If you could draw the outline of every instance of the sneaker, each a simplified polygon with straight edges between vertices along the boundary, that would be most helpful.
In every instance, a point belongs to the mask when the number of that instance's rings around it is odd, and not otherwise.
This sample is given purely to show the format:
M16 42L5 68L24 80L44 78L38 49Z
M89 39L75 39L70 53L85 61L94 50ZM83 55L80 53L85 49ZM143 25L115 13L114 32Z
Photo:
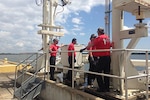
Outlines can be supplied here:
M85 87L84 86L80 86L79 89L84 89Z
M88 85L87 88L90 88L92 86Z
M88 85L87 88L93 88L95 86L91 85Z

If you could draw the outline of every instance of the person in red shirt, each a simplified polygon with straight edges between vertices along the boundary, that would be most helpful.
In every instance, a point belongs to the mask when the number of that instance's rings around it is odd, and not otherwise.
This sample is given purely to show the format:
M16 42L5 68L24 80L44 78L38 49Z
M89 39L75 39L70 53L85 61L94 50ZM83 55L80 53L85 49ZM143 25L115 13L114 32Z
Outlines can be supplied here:
M110 51L99 51L101 52L96 52L93 54L94 58L95 63L96 61L96 66L97 70L95 70L99 73L103 73L108 74L110 73L110 64L111 62ZM83 49L80 50L81 53L82 51L91 47L95 47L96 50L110 49L111 48L113 43L111 43L109 37L105 34L104 33L104 29L102 28L98 28L97 30L98 36L99 37L95 38L93 42ZM96 75L97 80L99 88L98 91L101 92L109 92L109 87L110 81L109 77L105 77L105 75L103 79L102 76L98 75Z
M89 62L89 71L95 72L96 71L95 68L95 62L93 57L93 53L95 53L90 51L89 54L88 60ZM94 81L95 77L95 75L93 74L88 73L87 76L87 82L88 86L91 86L93 81ZM90 45L96 37L95 33L94 35L93 33L90 37L90 41L89 41L88 45ZM93 50L96 48L93 47L88 48L90 49L86 49L89 50Z
M68 63L69 63L69 68L72 68L72 60L74 55L74 63L76 62L76 58L75 57L76 57L75 47L74 46L77 43L77 39L75 38L72 39L72 42L68 45ZM72 71L71 70L68 70L68 72L66 78L69 81L69 84L67 84L71 86L72 83ZM71 51L74 51L74 52L71 52ZM70 52L69 52L70 51ZM72 54L73 53L73 54Z
M59 46L57 46L58 42L58 39L53 39L53 44L51 44L49 49L50 55L50 60L49 58L50 64L51 65L55 65L56 61L56 58L57 52L59 48ZM55 80L54 75L55 67L51 66L50 67L50 80L56 81L56 78Z

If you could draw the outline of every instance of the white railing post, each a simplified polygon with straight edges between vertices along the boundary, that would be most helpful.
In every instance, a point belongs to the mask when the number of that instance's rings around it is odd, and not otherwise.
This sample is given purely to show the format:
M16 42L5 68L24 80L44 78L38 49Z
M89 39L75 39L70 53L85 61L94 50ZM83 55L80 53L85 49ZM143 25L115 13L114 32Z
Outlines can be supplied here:
M146 100L148 100L149 96L148 93L149 89L148 84L149 86L149 81L148 83L149 79L149 75L148 66L148 62L149 56L148 58L149 54L148 56L148 51L144 52L146 53Z
M125 88L123 88L125 91L125 100L128 100L128 83L127 85L128 82L127 77L128 73L127 75L128 70L127 66L128 67L127 61L128 57L129 56L125 56L129 53L128 52L126 49L124 52L124 65L125 77L124 75L125 84L124 82ZM123 92L123 94L124 94L124 93Z
M75 61L74 55L75 57L74 52L76 51L72 51L72 81L71 79L72 83L72 88L74 88L74 65L75 67L74 59Z

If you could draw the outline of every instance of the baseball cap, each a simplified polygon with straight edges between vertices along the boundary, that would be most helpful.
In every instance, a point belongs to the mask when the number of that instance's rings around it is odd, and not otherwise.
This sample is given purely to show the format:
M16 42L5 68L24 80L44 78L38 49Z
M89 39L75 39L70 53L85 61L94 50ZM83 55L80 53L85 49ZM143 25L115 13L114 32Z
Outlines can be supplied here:
M104 29L101 27L100 27L96 30L99 32L104 33Z
M72 41L73 42L77 40L76 38L73 38Z
M96 35L95 34L91 34L91 35L90 39L95 38L96 38Z
M54 41L52 42L58 41L60 41L56 38L52 40Z

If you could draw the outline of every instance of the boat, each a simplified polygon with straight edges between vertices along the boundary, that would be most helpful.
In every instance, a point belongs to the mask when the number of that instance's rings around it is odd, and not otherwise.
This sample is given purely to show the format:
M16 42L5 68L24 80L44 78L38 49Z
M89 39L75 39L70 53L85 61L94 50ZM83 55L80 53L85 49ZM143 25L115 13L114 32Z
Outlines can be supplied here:
M110 17L109 14L112 13L112 40L114 43L114 48L110 50L112 53L111 58L112 60L111 67L112 65L111 74L97 73L91 72L83 69L88 65L87 57L87 53L80 53L79 51L84 45L77 45L75 46L77 54L78 59L78 63L74 63L75 67L71 68L73 69L68 68L67 57L66 52L67 54L67 45L63 45L61 53L60 58L57 59L57 65L55 66L50 65L50 67L55 67L56 71L55 76L57 80L55 81L49 80L49 56L48 47L49 47L48 43L51 44L52 42L51 40L55 37L61 37L65 34L60 30L64 27L60 26L56 26L54 22L55 18L55 11L58 5L58 0L43 0L42 5L43 3L43 23L38 26L42 28L38 32L38 34L42 35L43 50L42 53L33 53L24 60L16 65L15 70L14 94L14 98L21 100L32 100L36 98L43 100L149 100L149 67L150 63L149 56L150 50L140 49L135 49L135 47L139 41L143 37L148 37L148 26L142 21L146 18L150 18L150 0L112 0L112 11L107 9L106 14L106 18ZM98 88L96 80L94 83L94 87L86 87L84 83L85 83L85 75L88 73L94 74L98 75L107 76L111 78L110 92L101 92L95 91ZM123 27L124 23L123 12L127 12L133 14L140 23L135 24L133 29L124 30ZM64 78L67 70L72 70L73 74L72 87L69 86L64 83ZM145 58L143 60L139 59L131 59L132 53L139 53L139 52L144 54ZM123 48L123 39L130 39L130 41L126 48ZM66 6L71 2L68 0L61 0L62 4L61 6ZM142 66L145 70L140 72L135 68L138 66ZM108 34L110 30L108 30L110 24L106 23L106 28ZM109 3L110 5L110 0L106 0L106 6L108 9ZM26 64L20 70L19 66L23 64ZM31 60L31 58L35 58ZM27 67L31 66L31 68ZM107 19L106 22L109 20Z

